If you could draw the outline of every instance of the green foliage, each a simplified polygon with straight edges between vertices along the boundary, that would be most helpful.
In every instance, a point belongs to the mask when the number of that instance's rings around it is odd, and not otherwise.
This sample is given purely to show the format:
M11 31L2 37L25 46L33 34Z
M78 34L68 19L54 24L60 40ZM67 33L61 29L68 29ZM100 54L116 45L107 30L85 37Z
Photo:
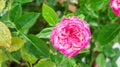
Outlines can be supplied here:
M14 0L14 2L18 2L22 4L34 1L32 0Z
M18 19L14 22L16 26L16 28L22 32L22 33L27 34L29 29L35 24L35 22L39 15L38 13L27 13L25 14Z
M100 65L100 67L117 67L116 61L120 55L120 49L119 47L113 48L115 42L120 43L120 17L114 14L110 6L109 5L110 0L68 0L70 1L62 0L1 0L0 3L0 67L9 67L13 65L21 67L93 67L96 65ZM67 57L62 54L53 48L50 38L50 34L58 22L59 23L62 18L66 17L70 17L72 16L76 16L81 19L84 20L90 25L92 38L90 43L89 46L91 46L86 48L82 50L81 50L79 54L73 57ZM76 6L74 7L77 8L74 12L70 10L70 5ZM78 2L79 3L74 3L74 1ZM106 59L110 60L106 62Z
M109 0L98 0L100 1L94 0L89 0L90 6L93 10L98 11L105 8L108 4L109 2Z
M43 29L40 33L39 33L36 35L40 38L50 38L50 34L53 28L54 27L51 27Z
M43 4L42 9L42 14L44 18L50 26L55 26L58 22L58 17L54 10L50 7L45 4Z
M67 18L75 15L72 13L70 13L66 15Z
M22 8L20 4L17 5L13 8L10 10L10 20L13 22L19 18L20 16L21 18L22 12Z
M111 8L109 6L108 11L108 13L107 14L109 18L111 21L112 22L114 23L118 18L113 12Z
M104 47L104 51L103 52L106 56L110 57L114 57L116 54L114 50L114 48L113 50L111 45L105 45Z
M107 25L103 26L103 27L100 31L98 35L98 40L101 45L104 45L109 43L119 34L120 30L120 25L118 24L111 24Z
M33 55L38 58L48 58L49 56L49 50L47 44L45 42L33 35L29 35L27 36L28 40L28 41L25 46L26 50L32 55Z
M100 67L104 67L106 63L105 58L103 54L99 54L96 59L96 65L100 65Z
M21 51L22 58L26 61L30 62L30 64L32 64L36 62L37 60L38 59L26 52L25 48L22 48Z

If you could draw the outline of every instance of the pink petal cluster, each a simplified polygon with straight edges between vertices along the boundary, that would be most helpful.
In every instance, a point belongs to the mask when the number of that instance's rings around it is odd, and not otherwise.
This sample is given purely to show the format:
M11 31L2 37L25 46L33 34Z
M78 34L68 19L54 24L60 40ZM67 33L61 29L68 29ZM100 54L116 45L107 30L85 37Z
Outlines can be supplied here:
M120 0L111 0L110 3L110 5L113 11L116 15L120 16Z
M52 43L54 47L57 50L65 55L71 57L69 56L74 56L78 54L80 51L81 50L85 48L89 43L91 38L91 34L89 26L90 25L86 24L88 23L80 19L75 16L74 16L67 18L63 18L61 22L57 24L55 28L53 30L50 37L51 37Z
M101 67L99 65L95 65L94 67Z

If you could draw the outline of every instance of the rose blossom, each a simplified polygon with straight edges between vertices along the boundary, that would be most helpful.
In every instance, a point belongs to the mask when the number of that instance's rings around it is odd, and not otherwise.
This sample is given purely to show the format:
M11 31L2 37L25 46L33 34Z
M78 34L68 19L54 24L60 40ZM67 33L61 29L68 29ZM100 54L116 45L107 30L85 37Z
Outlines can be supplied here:
M119 16L120 16L120 0L111 0L110 3L111 9L112 7L113 12Z
M81 50L83 49L89 44L91 37L90 29L88 24L86 24L88 23L80 19L75 16L67 18L63 18L61 22L57 24L55 28L53 30L50 37L51 37L52 43L54 47L55 48L62 53L67 56L73 56L77 55L80 51Z

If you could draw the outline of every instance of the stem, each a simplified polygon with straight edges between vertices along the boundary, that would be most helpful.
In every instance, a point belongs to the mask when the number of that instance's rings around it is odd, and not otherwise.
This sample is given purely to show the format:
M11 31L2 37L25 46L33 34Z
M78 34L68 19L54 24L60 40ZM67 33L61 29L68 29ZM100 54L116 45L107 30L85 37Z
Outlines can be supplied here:
M94 53L93 51L91 58L91 60L90 67L92 67L92 65L95 59L94 54Z

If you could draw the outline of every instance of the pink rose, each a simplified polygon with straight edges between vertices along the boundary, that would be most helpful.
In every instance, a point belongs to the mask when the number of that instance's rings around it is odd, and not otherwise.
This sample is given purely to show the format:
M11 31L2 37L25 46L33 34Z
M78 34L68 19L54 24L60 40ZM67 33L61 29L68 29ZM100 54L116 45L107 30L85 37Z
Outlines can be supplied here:
M101 67L99 65L95 65L94 67Z
M112 7L113 12L119 16L120 16L120 0L111 0L110 3L111 9Z
M63 18L61 22L57 24L57 25L53 30L50 37L51 37L52 43L54 47L55 48L62 53L67 56L73 56L77 55L80 51L81 50L83 49L89 44L91 37L90 29L88 24L86 24L88 23L80 19L75 16L68 18Z

